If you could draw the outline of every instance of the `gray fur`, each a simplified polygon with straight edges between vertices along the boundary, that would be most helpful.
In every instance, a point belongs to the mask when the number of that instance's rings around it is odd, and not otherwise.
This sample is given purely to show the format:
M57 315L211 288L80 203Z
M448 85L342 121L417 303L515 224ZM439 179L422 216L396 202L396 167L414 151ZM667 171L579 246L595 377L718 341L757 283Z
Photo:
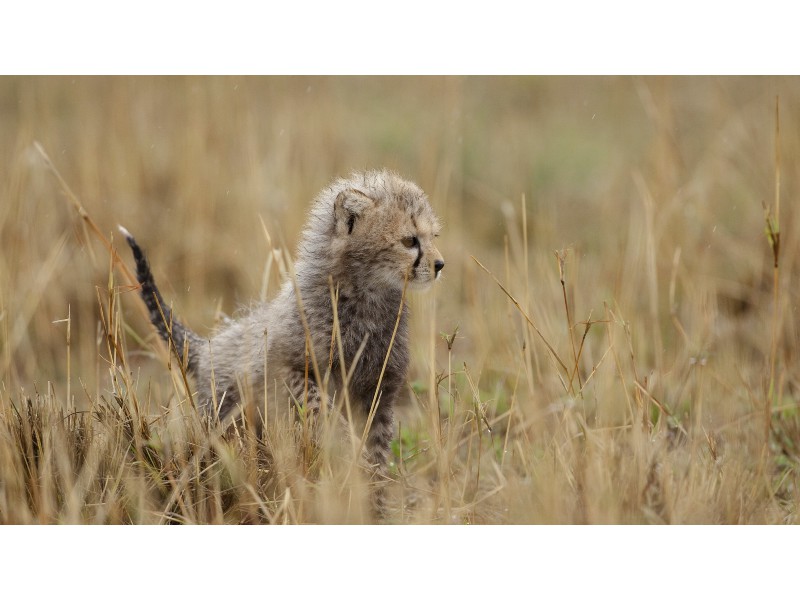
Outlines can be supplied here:
M403 305L399 323L397 319L404 288L419 289L430 287L444 264L433 240L440 226L422 190L388 170L354 173L350 178L336 180L316 197L298 247L294 280L285 280L277 296L269 303L257 305L240 318L227 323L207 341L185 328L172 314L161 298L143 254L127 231L126 236L134 252L142 294L157 330L180 354L187 343L188 367L197 385L197 405L204 412L226 418L239 410L244 398L258 403L264 397L265 387L272 406L304 405L315 412L324 400L341 399L345 393L341 361L353 373L346 391L362 424L370 410L395 326L397 331L378 394L379 402L367 439L366 459L374 475L385 476L393 427L393 405L404 384L409 363L407 308ZM333 317L330 282L338 292L337 314L341 326L342 357L335 346L330 364ZM313 354L320 373L314 373L313 361L307 355L306 324ZM296 291L300 292L306 321L301 317ZM328 381L327 389L320 389L317 382ZM358 364L352 366L360 348Z

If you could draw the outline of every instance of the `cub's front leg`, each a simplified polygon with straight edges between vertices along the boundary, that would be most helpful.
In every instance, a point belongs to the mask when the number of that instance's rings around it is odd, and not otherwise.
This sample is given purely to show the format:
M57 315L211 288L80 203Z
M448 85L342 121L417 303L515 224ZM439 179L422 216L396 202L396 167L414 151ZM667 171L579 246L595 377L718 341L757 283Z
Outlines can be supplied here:
M375 512L379 518L387 517L386 504L386 486L391 480L389 473L389 464L391 453L391 443L394 436L394 423L393 408L400 389L400 383L389 380L383 385L380 399L377 407L367 436L364 457L373 488L372 501Z
M310 466L315 448L321 448L323 444L324 425L321 418L321 409L325 402L332 418L329 422L336 428L334 439L349 447L359 447L365 421L358 419L353 426L348 421L334 405L331 398L321 393L316 381L303 373L295 371L286 380L302 428L305 465ZM370 500L374 516L378 519L386 517L385 498L385 486L390 481L388 467L393 431L392 405L397 392L392 385L384 389L385 394L380 401L358 459L358 466L368 474L370 485Z

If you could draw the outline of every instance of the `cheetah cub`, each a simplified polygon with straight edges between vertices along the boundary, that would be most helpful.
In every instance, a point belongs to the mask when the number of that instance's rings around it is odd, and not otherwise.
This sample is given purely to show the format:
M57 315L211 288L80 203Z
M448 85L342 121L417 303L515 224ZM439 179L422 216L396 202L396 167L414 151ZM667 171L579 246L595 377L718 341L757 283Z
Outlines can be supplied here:
M316 197L298 247L294 278L287 279L272 302L257 305L242 317L227 323L208 340L194 333L175 317L157 288L146 257L130 233L120 228L133 252L143 300L148 307L152 323L195 380L197 407L206 414L230 418L245 410L249 401L259 410L259 403L268 393L271 405L317 414L324 401L331 407L347 395L356 424L366 425L370 411L374 412L362 457L378 488L386 478L393 428L393 406L404 385L409 363L408 311L403 300L406 287L415 291L430 288L445 264L434 242L441 227L424 192L416 185L387 170L356 173L347 179L337 179ZM334 297L341 343L334 334ZM381 491L373 500L379 513L383 512Z

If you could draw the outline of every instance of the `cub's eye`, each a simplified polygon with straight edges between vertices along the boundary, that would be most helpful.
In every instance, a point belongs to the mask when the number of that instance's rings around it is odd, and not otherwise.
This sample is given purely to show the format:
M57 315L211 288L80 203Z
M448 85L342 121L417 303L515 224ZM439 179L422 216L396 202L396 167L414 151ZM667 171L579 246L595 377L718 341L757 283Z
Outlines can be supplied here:
M419 243L418 238L415 236L410 236L402 239L402 241L403 245L407 248L411 248L417 246Z

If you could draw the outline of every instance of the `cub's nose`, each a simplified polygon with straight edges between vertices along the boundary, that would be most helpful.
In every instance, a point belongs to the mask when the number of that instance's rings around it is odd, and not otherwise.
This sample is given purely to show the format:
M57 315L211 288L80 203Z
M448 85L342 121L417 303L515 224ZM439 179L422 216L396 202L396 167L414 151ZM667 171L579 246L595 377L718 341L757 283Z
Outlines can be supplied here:
M445 264L443 260L437 260L434 262L435 274L438 275L440 271L441 271Z

